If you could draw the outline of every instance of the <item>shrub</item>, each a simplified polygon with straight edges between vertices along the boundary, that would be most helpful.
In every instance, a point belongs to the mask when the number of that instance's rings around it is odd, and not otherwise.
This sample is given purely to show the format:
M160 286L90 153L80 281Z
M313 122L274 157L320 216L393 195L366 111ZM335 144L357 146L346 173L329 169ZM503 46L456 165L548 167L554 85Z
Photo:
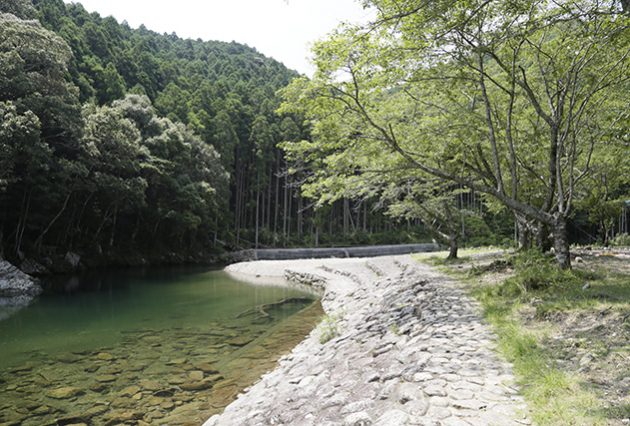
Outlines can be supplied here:
M618 235L610 241L610 245L613 246L619 247L623 246L625 247L630 246L630 234L624 233Z
M561 286L574 285L584 280L581 274L570 270L561 270L553 259L536 250L530 250L516 255L512 260L515 270L515 274L498 287L499 294L511 297L516 297L532 291L537 291L546 290L554 287Z

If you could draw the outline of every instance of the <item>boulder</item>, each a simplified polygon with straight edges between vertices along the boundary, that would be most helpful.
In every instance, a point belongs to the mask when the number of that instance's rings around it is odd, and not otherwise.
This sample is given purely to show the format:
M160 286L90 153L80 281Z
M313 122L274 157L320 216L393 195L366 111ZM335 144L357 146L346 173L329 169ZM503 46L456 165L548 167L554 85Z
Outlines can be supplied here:
M72 268L73 270L77 270L79 267L81 259L81 256L75 253L71 252L67 252L64 259Z
M26 274L31 275L44 275L49 273L48 269L40 263L32 259L25 259L20 265L20 270Z
M42 290L36 280L21 271L7 261L0 259L0 297L6 297L27 296L34 297L40 294Z

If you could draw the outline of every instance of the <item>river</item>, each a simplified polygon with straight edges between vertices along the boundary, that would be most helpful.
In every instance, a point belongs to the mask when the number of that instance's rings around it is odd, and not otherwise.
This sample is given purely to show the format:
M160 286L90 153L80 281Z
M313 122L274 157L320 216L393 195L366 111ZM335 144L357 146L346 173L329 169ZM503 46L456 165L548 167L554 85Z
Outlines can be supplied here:
M274 366L278 357L287 352L310 332L322 315L321 307L315 296L295 289L275 286L255 286L232 279L225 272L189 267L92 271L83 275L45 282L45 292L36 302L0 323L0 423L32 425L85 423L102 424L200 424L211 415L220 411L244 388ZM275 306L263 306L280 301L286 302Z

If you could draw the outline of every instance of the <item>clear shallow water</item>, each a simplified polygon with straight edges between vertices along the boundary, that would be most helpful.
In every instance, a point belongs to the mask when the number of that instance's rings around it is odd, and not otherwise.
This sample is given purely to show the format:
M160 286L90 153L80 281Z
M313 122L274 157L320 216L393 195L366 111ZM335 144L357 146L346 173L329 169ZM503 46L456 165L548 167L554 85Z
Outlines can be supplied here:
M31 424L66 424L80 420L89 424L125 423L136 424L139 419L152 424L196 424L225 406L238 391L252 382L310 331L321 315L321 308L312 295L282 287L254 286L234 280L221 271L209 271L197 268L158 269L91 272L81 277L46 283L46 292L33 304L0 323L0 422ZM293 301L260 311L255 307L287 299Z

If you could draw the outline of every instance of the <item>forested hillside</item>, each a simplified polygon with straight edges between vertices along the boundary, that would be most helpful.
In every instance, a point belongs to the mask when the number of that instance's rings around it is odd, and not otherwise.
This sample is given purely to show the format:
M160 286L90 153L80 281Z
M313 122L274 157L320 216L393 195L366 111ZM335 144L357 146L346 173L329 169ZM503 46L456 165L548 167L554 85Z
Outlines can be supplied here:
M251 48L240 44L182 39L175 35L158 34L143 27L134 29L109 17L87 12L80 4L66 4L60 0L4 0L0 2L0 113L2 117L0 136L0 256L22 263L27 270L66 269L80 257L86 262L141 262L143 258L178 261L206 256L211 251L248 247L369 241L369 234L393 230L395 226L365 199L340 199L316 210L301 196L299 184L312 170L290 169L277 143L308 139L310 130L296 114L277 115L279 100L276 93L298 74ZM384 234L391 243L409 238L408 223L401 234Z
M230 177L228 186L221 197L217 197L218 212L209 223L214 237L228 244L247 246L248 229L256 226L254 215L258 196L266 211L274 201L278 210L278 202L271 190L281 191L283 187L281 155L275 145L282 140L303 138L304 134L299 122L289 118L281 118L274 113L278 103L275 93L297 75L278 62L263 56L254 49L235 43L181 39L174 34L161 35L141 27L135 30L111 17L103 18L95 13L89 13L79 4L65 4L60 0L35 1L41 23L65 39L73 53L68 68L74 85L78 87L81 103L92 102L103 105L130 93L147 95L159 115L184 124L207 144L213 146L220 155L221 164ZM290 218L291 212L275 212L277 222L280 213Z

